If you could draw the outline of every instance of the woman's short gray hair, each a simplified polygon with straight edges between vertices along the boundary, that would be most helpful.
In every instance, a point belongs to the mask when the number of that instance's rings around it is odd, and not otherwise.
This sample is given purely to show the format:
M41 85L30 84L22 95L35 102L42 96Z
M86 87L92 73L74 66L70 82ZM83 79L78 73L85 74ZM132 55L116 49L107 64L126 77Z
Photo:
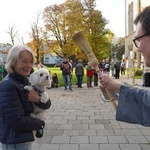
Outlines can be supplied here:
M14 72L12 68L12 67L16 62L19 58L19 54L23 51L25 50L29 52L29 54L30 52L33 58L33 65L35 61L35 58L33 52L28 46L24 45L17 45L15 46L14 46L9 50L6 61L5 67L8 73L13 73Z

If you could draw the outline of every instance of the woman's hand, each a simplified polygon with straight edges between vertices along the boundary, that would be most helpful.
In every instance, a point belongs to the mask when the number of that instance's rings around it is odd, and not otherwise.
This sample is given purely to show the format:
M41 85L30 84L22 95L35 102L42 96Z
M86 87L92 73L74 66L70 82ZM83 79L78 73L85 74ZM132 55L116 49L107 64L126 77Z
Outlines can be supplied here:
M28 96L28 100L31 102L39 103L40 101L40 97L38 93L36 91L32 90L33 91L29 91Z

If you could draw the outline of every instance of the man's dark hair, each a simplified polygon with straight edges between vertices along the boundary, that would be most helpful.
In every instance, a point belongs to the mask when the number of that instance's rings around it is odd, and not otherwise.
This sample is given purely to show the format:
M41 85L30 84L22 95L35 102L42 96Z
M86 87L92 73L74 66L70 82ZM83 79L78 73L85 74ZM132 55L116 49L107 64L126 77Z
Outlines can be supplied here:
M134 21L134 24L137 25L139 21L141 23L143 31L146 33L150 33L150 6L146 7L145 7L142 12L138 15Z

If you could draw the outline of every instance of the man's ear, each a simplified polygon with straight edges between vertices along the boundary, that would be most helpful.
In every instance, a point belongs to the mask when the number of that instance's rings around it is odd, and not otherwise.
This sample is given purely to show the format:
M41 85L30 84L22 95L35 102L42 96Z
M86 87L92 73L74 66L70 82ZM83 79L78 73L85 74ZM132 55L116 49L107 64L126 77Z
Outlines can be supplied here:
M33 85L36 85L37 83L37 75L36 71L32 73L29 78L29 82Z

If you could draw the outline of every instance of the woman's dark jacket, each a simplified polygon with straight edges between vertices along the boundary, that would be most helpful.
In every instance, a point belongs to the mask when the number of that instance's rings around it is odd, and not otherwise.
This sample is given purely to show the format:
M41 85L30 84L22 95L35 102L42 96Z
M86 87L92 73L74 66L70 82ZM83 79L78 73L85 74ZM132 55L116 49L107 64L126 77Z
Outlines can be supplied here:
M35 118L31 118L30 115L33 111L33 107L32 103L28 101L27 95L25 89L24 91L24 86L28 84L28 80L25 78L15 73L6 76L4 80L0 83L0 142L6 144L16 144L21 143L34 141L33 130L38 130L44 128L45 124L44 121L39 120ZM50 100L45 104L41 104L42 109L47 109L49 108L51 104Z

